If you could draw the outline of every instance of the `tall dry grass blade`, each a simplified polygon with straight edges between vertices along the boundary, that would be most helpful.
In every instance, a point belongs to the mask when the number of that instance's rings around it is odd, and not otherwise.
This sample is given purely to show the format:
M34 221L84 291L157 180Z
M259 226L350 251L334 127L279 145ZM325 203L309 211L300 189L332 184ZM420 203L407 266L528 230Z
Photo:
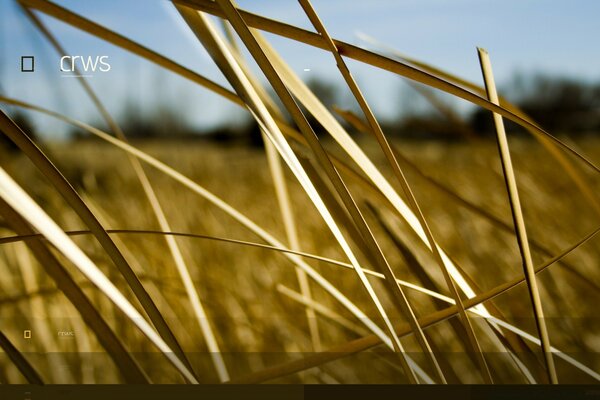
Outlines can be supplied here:
M502 117L494 112L493 116L496 129L498 146L505 181L509 197L509 200L524 271L537 328L543 351L550 382L554 384L558 383L554 362L550 349L550 342L544 316L543 309L535 275L534 267L528 242L526 229L519 196L517 185ZM495 103L499 102L495 84L489 55L486 50L478 47L478 54L484 78L487 94L491 102Z
M25 220L4 201L0 198L0 214L17 234L23 237L35 257L55 283L57 287L78 311L85 322L95 334L100 344L107 351L127 383L149 383L148 379L135 360L127 350L121 341L92 303L87 295L50 250L41 240L44 236L35 232Z
M435 240L422 211L403 172L398 163L390 145L367 101L328 32L312 6L310 0L298 0L315 29L323 38L334 57L336 64L367 120L371 130L374 134L383 152L406 196L412 209L425 233L430 248L437 263L441 270L454 299L460 310L460 319L465 328L472 351L476 356L483 379L487 383L493 383L490 371L484 357L479 343L474 332L471 322L463 307L461 298L440 254ZM424 335L417 335L418 339L422 341L422 346L428 350L428 355L441 381L445 382L444 376L435 357L432 353L428 343Z
M161 337L126 298L102 272L61 229L1 167L0 169L0 197L24 219L42 234L89 279L116 305L165 356L173 365L189 382L198 383L193 375Z
M111 259L127 282L129 287L160 334L167 342L175 344L177 340L156 306L123 256L97 219L81 199L75 190L60 172L35 144L4 112L0 109L0 130L5 133L7 137L17 145L21 150L34 164L38 169L51 183L93 233L104 250Z
M349 269L353 268L352 264L339 261L318 255L260 243L215 236L184 232L168 232L153 230L115 229L107 229L107 233L117 235L115 234L172 236L186 238L203 239L253 247L301 256L301 257L340 266ZM25 241L32 238L43 238L41 234L33 233L29 234L25 234L0 238L0 245ZM88 230L76 230L72 231L64 231L69 236L89 235L94 234ZM385 278L382 274L372 271L368 269L364 269L365 273L380 278ZM403 282L399 279L398 282Z
M216 369L222 381L228 380L229 378L213 334L197 294L195 294L195 288L188 283L191 279L187 265L175 240L171 237L165 237L168 246L185 286L189 293L188 297L196 314L201 329L213 357ZM150 204L153 212L162 230L167 231L171 230L167 219L153 188L138 159L128 154L127 156ZM77 79L113 133L121 140L127 141L123 131L111 115L86 79ZM52 45L59 55L68 54L55 37L35 14L25 6L20 6L33 23ZM194 370L177 340L171 340L169 334L166 338L170 346L191 371ZM74 74L80 75L78 67L74 67Z
M314 153L321 166L325 171L362 234L363 238L376 262L385 273L390 275L390 282L394 282L393 274L377 243L344 183L299 107L249 29L231 2L217 0L235 30L269 81L271 85L298 126ZM407 360L400 342L393 331L391 322L366 277L358 265L353 259L353 255L348 254L363 285L374 302L386 325L392 337L395 350L401 352L401 360L410 381L416 382L416 378ZM419 331L414 314L400 287L394 285L394 297L401 307L406 316L413 322L415 331Z
M296 224L281 159L274 144L269 139L268 135L261 129L261 135L267 157L268 164L276 194L289 247L293 250L300 250L300 246ZM253 75L243 59L231 25L226 20L221 20L230 48L230 52L235 58L238 64L267 108L275 115L276 106L272 103L264 88ZM317 318L314 309L307 306L305 309L312 345L314 351L321 351L322 347ZM311 300L312 295L308 276L301 268L295 267L296 276L302 295ZM280 113L278 118L283 119Z
M37 385L43 385L44 383L40 375L35 369L19 351L9 340L1 330L0 332L0 348L6 353L8 357L15 365L29 383Z
M347 255L354 265L361 269L354 260L354 256L345 242L344 238L317 193L314 187L306 175L296 157L290 149L267 109L262 103L250 82L234 59L232 55L224 45L222 40L218 37L208 21L204 16L191 9L179 7L180 12L214 59L239 94L247 103L249 108L258 114L257 121L276 146L320 212ZM371 295L377 305L376 296L370 291ZM382 312L381 306L377 306Z

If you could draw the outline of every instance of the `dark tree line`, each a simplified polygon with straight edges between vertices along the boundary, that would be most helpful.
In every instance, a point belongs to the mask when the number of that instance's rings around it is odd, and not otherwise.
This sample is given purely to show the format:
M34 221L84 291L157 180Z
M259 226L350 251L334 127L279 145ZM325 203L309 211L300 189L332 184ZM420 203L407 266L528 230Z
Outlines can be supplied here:
M527 114L543 128L555 134L600 134L600 82L592 83L574 79L538 75L534 76L517 76L512 83L500 90L502 94ZM209 130L193 127L179 110L171 105L158 106L150 113L143 113L132 104L127 103L118 119L121 127L130 138L168 138L213 140L217 142L256 146L262 146L262 138L258 125L248 116L238 116L236 123L228 121L217 127ZM441 112L432 107L422 111L405 112L397 117L380 122L387 135L418 139L459 139L471 136L485 137L495 133L491 112L478 107L466 115ZM307 84L329 110L344 101L337 87L325 80L313 80ZM35 128L27 114L17 111L11 114L14 121L33 137L36 135ZM324 129L311 114L304 112L317 135L323 135ZM0 136L0 147L14 149L14 145L3 135ZM523 132L522 128L509 121L505 121L507 130L513 132ZM360 129L337 115L339 120L353 133ZM70 135L74 138L89 138L88 134L75 130ZM356 106L354 112L356 116L363 117ZM95 124L105 128L102 123ZM410 96L419 96L416 92Z
M513 84L512 90L507 90L508 93L514 92L514 103L539 125L548 131L556 133L581 134L589 133L596 134L600 133L600 83L591 84L568 78L554 78L546 76L536 76L525 82L521 79L517 79ZM494 128L491 114L487 111L479 109L472 114L470 122L474 130L483 134L490 134L494 132ZM524 130L510 121L505 121L508 130L517 131Z

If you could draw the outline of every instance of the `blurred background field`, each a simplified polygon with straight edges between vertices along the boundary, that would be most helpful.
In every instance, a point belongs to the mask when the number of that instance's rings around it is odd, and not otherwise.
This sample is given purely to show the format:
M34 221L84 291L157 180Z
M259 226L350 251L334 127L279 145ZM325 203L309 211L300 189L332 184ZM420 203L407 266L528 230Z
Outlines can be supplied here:
M218 337L232 370L241 374L312 351L302 306L277 290L279 284L298 291L291 262L271 251L195 238L178 238ZM22 329L40 322L50 339L49 349L38 341L23 342L23 351L55 351L61 354L46 357L66 357L71 379L116 383L120 378L103 365L111 361L96 354L86 361L86 351L102 351L75 312L35 260L28 256L22 244L4 244L2 255L2 297L0 301L3 321L21 321L10 332L14 338ZM216 193L278 237L284 236L264 153L259 149L236 145L221 145L204 141L138 141L134 144ZM407 175L442 247L469 272L483 292L523 273L514 236L462 206L414 172ZM97 140L75 143L49 143L43 148L110 229L159 229L123 152ZM548 159L544 150L530 138L511 139L530 238L557 254L596 227L598 218L567 177ZM593 368L600 368L597 309L599 276L597 265L599 254L598 239L593 239L564 259L579 275L570 274L559 262L539 275L545 309L553 344ZM424 172L504 222L511 224L496 147L492 139L472 142L398 141L394 145ZM121 234L115 236L133 266L156 297L159 306L191 358L207 350L194 334L195 323L163 237L146 235ZM174 232L188 232L257 242L257 238L229 217L161 173L147 167L148 175L156 187ZM384 363L374 356L359 354L286 378L280 382L395 382L400 374L395 358ZM24 157L4 153L3 164L66 230L86 229ZM288 179L303 251L343 261L343 255L300 187ZM115 312L109 301L88 284L86 290L133 353L153 353L152 347ZM376 315L351 270L316 262L311 263L372 317ZM531 332L535 330L523 284L494 300L510 321ZM456 371L473 370L450 330L448 321L426 330ZM418 284L397 247L382 232L381 226L365 205L368 195L357 199L367 214L398 277ZM387 212L383 219L414 251L433 275L437 274L434 261L401 221ZM90 237L74 238L126 294L128 287ZM358 335L324 319L320 324L324 349ZM145 364L155 382L172 382L180 379L157 354L154 361ZM435 305L425 295L407 291L421 316L436 310ZM389 174L377 146L366 135L358 140L369 155ZM196 356L199 375L208 382L216 380L211 364L202 354ZM598 139L590 136L576 143L595 159L600 159ZM352 320L331 298L314 286L314 298ZM496 356L489 342L490 359L499 358L496 373L505 379L514 379L505 365L505 356ZM587 382L588 378L563 365L562 376L570 382ZM35 275L36 286L28 290L20 277L23 268ZM4 379L20 381L19 373L4 359ZM56 339L55 330L76 331L75 339ZM477 373L461 374L461 382L479 382ZM534 251L536 266L549 257ZM45 375L56 373L50 363L40 371ZM590 176L595 192L599 189L600 180ZM83 283L85 279L71 268L71 272ZM33 330L36 337L43 335L39 328ZM389 355L381 346L375 350Z

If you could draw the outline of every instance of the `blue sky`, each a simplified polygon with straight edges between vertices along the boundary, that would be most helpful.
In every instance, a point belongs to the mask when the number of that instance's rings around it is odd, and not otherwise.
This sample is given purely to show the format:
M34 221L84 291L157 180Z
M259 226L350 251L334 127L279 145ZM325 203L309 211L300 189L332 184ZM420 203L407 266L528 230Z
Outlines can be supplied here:
M600 80L600 50L597 40L600 36L600 2L594 0L564 1L538 0L508 0L500 1L478 0L373 0L360 2L344 0L313 0L313 4L333 36L358 45L367 45L357 37L357 32L363 32L412 57L425 61L473 81L480 82L481 78L475 47L480 45L490 51L497 82L501 85L509 81L515 72L559 74L590 80ZM108 55L113 69L107 73L95 75L89 80L114 115L119 115L126 102L137 104L144 111L164 101L170 101L188 115L192 123L208 128L227 120L242 119L243 112L210 92L113 46L51 18L40 15L70 54ZM58 56L45 40L19 11L13 0L0 0L0 90L5 94L50 108L87 121L98 119L93 107L74 79L63 79L58 68ZM59 4L137 41L226 86L226 81L167 0L56 0ZM421 102L409 93L399 101L402 80L391 74L351 61L350 66L378 115L387 117ZM343 84L330 54L267 34L275 47L304 80L317 77ZM237 3L245 9L309 29L310 25L296 0L241 0ZM36 55L36 73L26 74L19 72L20 55ZM36 125L49 133L64 133L63 126L45 118L36 118Z

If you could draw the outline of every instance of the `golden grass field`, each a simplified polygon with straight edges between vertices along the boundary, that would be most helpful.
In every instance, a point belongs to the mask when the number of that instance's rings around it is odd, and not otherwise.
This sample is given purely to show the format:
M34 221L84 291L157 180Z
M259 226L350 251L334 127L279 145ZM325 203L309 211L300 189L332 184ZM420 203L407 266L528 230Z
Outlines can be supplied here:
M293 263L273 251L198 238L177 238L214 329L232 376L242 376L313 351L303 306L281 292L280 284L298 293ZM38 263L31 258L23 244L2 244L2 319L19 322L19 329L9 330L13 338L31 326L37 340L26 343L17 338L23 352L50 351L48 356L32 356L46 379L92 382L117 382L121 379L106 357L85 353L104 352L79 316ZM213 191L277 237L285 237L266 158L261 150L208 143L159 141L135 145ZM441 246L465 269L483 292L523 273L514 235L464 207L413 172L407 176ZM160 230L124 153L100 141L86 141L73 144L50 143L44 146L47 153L109 229ZM597 217L571 183L551 162L539 162L548 156L534 140L517 138L511 141L530 238L557 254L597 227ZM557 263L538 276L552 344L596 370L600 367L597 311L599 275L595 263L599 256L597 239L592 239L563 260L589 283L566 271L565 265ZM491 141L467 143L423 142L395 143L396 147L428 175L506 223L511 224L495 142ZM203 382L213 382L218 379L207 357L200 354L206 351L165 241L161 236L120 234L113 237L159 305ZM260 242L258 238L215 207L161 173L147 167L147 173L157 190L173 231ZM370 352L351 355L298 374L283 377L273 382L396 382L404 380L398 361L381 345ZM140 356L143 365L153 382L178 382L182 379L152 347L74 267L68 267L129 349ZM87 229L24 156L5 155L6 168L65 230ZM301 188L287 175L302 250L341 261L345 257ZM425 330L461 382L481 382L474 365L467 357L448 320ZM339 314L363 331L357 333L322 315L318 319L324 350L364 335L364 327L322 290L312 284L314 299ZM352 271L322 262L310 263L376 320L376 313ZM530 332L535 332L524 284L493 300L507 320ZM356 196L398 278L417 284L421 283L365 204L371 196ZM401 238L441 287L444 283L430 255L400 219L383 209L384 222ZM498 354L480 322L476 325L496 378L502 382L522 382L506 355ZM84 236L73 238L125 294L128 287L96 243ZM421 317L442 307L427 296L408 289L408 296ZM389 176L384 159L373 140L362 136L358 142ZM568 382L590 382L589 377L558 361L559 375ZM1 368L3 380L14 382L24 381L11 363L4 359ZM591 157L599 158L597 138L578 143ZM74 340L55 336L60 330L76 332ZM549 257L534 250L536 266ZM405 341L408 351L420 352L410 338ZM53 368L63 358L68 367L63 371ZM378 291L385 291L377 279L371 279ZM589 180L598 188L598 178Z

